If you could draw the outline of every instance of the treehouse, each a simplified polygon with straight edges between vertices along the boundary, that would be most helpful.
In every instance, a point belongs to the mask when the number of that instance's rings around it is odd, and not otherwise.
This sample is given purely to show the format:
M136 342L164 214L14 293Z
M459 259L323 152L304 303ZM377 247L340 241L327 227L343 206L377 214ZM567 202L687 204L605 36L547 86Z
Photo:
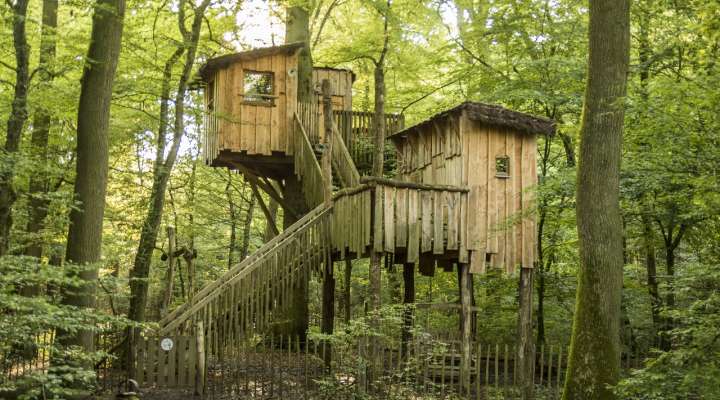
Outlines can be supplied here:
M295 113L302 120L309 139L314 146L322 140L323 124L321 101L319 94L321 81L327 78L333 84L332 102L334 111L352 113L352 85L355 77L352 71L327 67L314 68L313 81L315 92L312 101L303 103L298 101L298 54L302 47L301 42L285 45L256 49L210 59L200 70L199 75L204 90L206 115L203 142L204 157L208 166L236 168L241 167L251 167L258 175L280 178L292 173L294 118Z
M530 214L533 194L527 189L537 184L536 161L536 134L552 134L555 128L551 121L490 105L466 102L414 126L391 135L390 139L398 149L397 179L420 184L465 187L470 190L460 206L460 237L464 238L472 273L484 272L487 266L504 269L508 273L514 272L518 266L532 267L536 258L536 231L534 219ZM461 262L467 257L461 252L458 256Z

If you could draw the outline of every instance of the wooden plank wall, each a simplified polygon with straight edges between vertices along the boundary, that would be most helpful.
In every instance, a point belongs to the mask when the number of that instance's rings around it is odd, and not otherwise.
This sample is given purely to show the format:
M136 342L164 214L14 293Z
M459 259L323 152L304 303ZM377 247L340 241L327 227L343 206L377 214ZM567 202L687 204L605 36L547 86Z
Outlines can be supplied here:
M339 111L343 110L348 111L352 110L352 74L349 70L344 70L328 68L321 68L315 67L313 70L313 80L316 94L320 95L321 84L324 79L328 79L331 83L332 92L333 111Z
M136 380L141 388L187 388L194 387L196 381L197 363L197 352L195 336L171 336L174 344L171 350L165 351L161 349L160 342L165 337L145 337L140 339L136 348L137 353L134 358L136 362L134 366Z
M462 241L470 252L471 273L485 273L487 258L491 267L504 269L508 273L512 273L521 265L532 267L536 258L536 235L535 220L531 210L534 204L532 187L537 184L536 159L536 137L504 128L488 126L469 119L463 115L456 114L434 122L423 124L407 135L406 139L397 143L399 151L398 171L401 179L412 182L431 184L460 185L469 187L468 205L462 218L461 235L467 239ZM496 177L495 165L497 156L506 156L510 158L510 176L506 178Z
M210 144L207 157L212 161L220 150L229 150L235 152L243 151L252 154L270 155L274 152L292 154L292 142L290 136L292 125L292 118L297 106L297 81L296 74L288 74L288 70L297 68L297 55L276 54L251 60L239 61L216 72L214 80L216 89L215 104L215 123L206 124ZM270 106L249 104L243 104L243 78L245 70L264 72L273 72L274 80L273 84L275 99L274 105ZM217 143L212 143L213 138L217 139Z
M332 221L332 237L334 250L340 253L340 258L352 257L357 258L368 252L371 246L375 251L406 254L407 262L418 262L422 253L431 253L437 257L451 251L461 253L460 258L467 259L466 245L463 241L461 216L465 213L463 209L467 203L467 193L456 190L428 190L377 184L372 186L367 186L358 192L341 196L335 198Z

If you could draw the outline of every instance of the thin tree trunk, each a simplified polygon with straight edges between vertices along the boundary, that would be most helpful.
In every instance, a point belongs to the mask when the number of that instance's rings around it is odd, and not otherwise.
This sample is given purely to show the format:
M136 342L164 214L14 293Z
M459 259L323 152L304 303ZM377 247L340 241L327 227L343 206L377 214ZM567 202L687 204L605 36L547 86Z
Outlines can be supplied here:
M659 287L657 279L657 264L654 234L649 216L644 213L642 218L643 226L643 250L645 254L645 262L647 273L647 278L648 292L650 296L651 306L651 313L655 338L655 344L664 349L663 342L660 311L662 306L662 300L659 293Z
M168 251L166 280L163 299L161 306L161 316L167 315L166 314L172 301L173 287L175 272L176 257L175 253L177 248L176 243L175 227L167 227Z
M237 251L237 220L236 209L232 193L232 172L229 168L227 171L227 178L228 180L225 189L226 198L228 205L230 228L230 237L228 247L228 259L227 266L229 270L235 264L235 255Z
M47 198L49 187L49 181L46 170L48 157L48 143L51 120L51 112L43 107L39 107L33 118L33 129L31 137L32 152L36 163L39 167L33 173L30 178L29 189L29 212L26 230L31 237L25 249L25 255L40 258L43 250L42 241L37 237L44 227L49 202ZM43 0L42 25L40 48L39 72L43 85L50 87L53 80L53 70L56 51L56 36L58 5L58 0ZM32 292L37 293L37 288Z
M622 250L622 224L619 202L619 176L629 55L629 0L590 0L589 15L589 62L580 140L580 159L577 182L577 219L580 254L580 266L570 352L563 396L565 400L616 399L611 387L618 382L620 371L620 325L623 257Z
M87 266L77 276L85 283L80 287L63 290L62 304L86 308L94 308L98 268L95 263L100 261L102 238L102 231L108 168L108 151L110 104L114 79L120 51L125 7L125 0L98 0L95 5L90 43L82 78L78 112L76 177L74 187L74 199L80 204L71 210L66 253L66 260L71 263ZM58 333L59 342L64 345L80 345L86 353L94 351L93 334L90 330Z
M243 260L248 256L250 239L251 228L252 224L254 211L256 202L255 196L251 194L250 200L248 202L247 209L245 214L245 218L243 224L243 237L242 246L240 250L241 260ZM267 228L265 233L266 239L268 235L268 231L272 232L273 229ZM272 210L272 205L275 204L275 209L277 212L277 203L271 202L271 212Z
M194 11L194 15L191 31L187 31L185 26L184 9L188 2L184 1L179 4L178 19L179 30L182 34L184 42L172 56L165 66L165 72L161 105L160 125L158 135L158 145L156 161L154 168L152 188L149 207L143 226L131 274L130 286L131 290L130 308L128 314L129 319L140 322L144 321L148 294L148 280L152 254L156 243L165 201L165 193L172 169L175 163L181 140L184 133L184 100L191 71L195 60L195 56L204 14L210 0L204 0ZM185 53L185 60L179 80L175 97L174 123L172 144L166 159L162 161L165 144L165 133L167 129L167 117L169 98L169 82L171 78L172 66L182 53Z
M406 263L403 267L404 295L403 298L404 309L403 314L403 322L401 342L401 351L404 356L407 357L409 348L409 344L412 340L412 330L414 322L414 304L416 300L415 283L415 263Z
M346 258L345 262L344 285L343 289L344 291L344 321L346 325L350 323L351 317L351 312L352 308L351 299L351 288L352 266L352 259Z
M0 256L8 253L10 238L10 233L12 225L12 208L17 198L13 183L17 161L17 155L20 145L24 125L28 117L27 104L27 95L29 83L29 55L30 49L27 42L26 27L28 0L17 0L12 7L13 19L13 42L15 54L15 79L14 92L10 115L7 122L6 139L2 156L3 167L0 173Z

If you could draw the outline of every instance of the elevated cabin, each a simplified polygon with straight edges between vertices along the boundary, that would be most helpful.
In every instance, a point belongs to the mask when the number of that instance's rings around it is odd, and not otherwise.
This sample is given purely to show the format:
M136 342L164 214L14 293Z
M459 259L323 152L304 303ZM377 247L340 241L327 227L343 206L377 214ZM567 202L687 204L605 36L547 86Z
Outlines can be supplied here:
M316 141L321 139L322 126L317 124L322 118L318 97L309 105L298 104L298 54L302 46L301 42L285 45L256 49L210 59L200 70L200 76L205 95L206 116L203 148L206 161L211 166L235 168L239 165L252 165L258 174L277 178L292 172L293 134L294 125L293 116L297 112L309 122L306 131ZM333 100L339 110L350 110L352 105L352 87L353 75L351 71L328 68L320 68L312 74L318 85L322 79L329 78L334 84Z
M321 94L321 84L324 79L330 79L332 91L331 93L332 97L333 111L352 111L352 86L355 80L356 76L351 70L328 67L313 67L313 79L315 92L319 97Z
M460 229L466 230L459 236L467 238L465 243L472 273L484 272L487 266L501 268L510 274L519 266L532 267L536 259L536 234L535 221L532 214L533 194L529 188L537 184L536 157L536 134L552 135L555 129L552 121L505 109L498 106L467 102L443 112L419 124L396 133L389 137L398 149L398 162L397 179L413 183L467 187L469 191Z

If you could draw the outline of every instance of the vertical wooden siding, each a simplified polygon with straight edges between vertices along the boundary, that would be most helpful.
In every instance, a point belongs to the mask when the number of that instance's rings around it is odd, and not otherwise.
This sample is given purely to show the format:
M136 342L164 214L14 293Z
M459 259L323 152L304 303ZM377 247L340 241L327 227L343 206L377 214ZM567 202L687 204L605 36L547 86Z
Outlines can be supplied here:
M401 179L418 183L466 186L470 188L467 207L460 218L464 221L461 234L466 239L459 242L470 250L467 260L462 258L466 253L461 251L459 262L471 262L471 273L484 273L488 254L491 268L501 268L512 274L520 264L531 268L536 258L536 241L535 222L532 210L534 202L532 188L537 184L536 169L536 137L504 128L488 126L456 114L435 122L427 123L408 133L406 138L398 143L399 154L398 171ZM496 160L497 156L507 156L510 160L509 178L496 177Z
M290 69L297 69L297 55L276 54L251 60L239 61L223 69L218 70L215 76L215 113L206 120L206 157L211 161L223 150L253 154L270 155L274 152L292 154L292 142L289 136L292 131L292 117L296 109L297 97L297 81L296 74L287 74ZM264 72L273 72L274 105L270 106L247 104L243 103L244 86L243 79L245 70ZM208 98L206 93L206 103Z
M352 110L352 75L351 71L317 67L313 69L313 80L316 92L320 92L319 88L323 80L327 79L331 81L333 109L335 111L343 110L348 111Z

